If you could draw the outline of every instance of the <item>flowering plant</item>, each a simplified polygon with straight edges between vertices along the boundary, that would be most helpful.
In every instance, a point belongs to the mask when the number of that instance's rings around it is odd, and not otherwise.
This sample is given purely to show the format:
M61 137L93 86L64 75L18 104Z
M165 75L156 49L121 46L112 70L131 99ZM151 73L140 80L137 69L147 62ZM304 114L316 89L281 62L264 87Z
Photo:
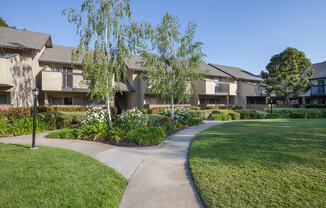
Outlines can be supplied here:
M182 124L188 124L191 118L190 112L189 109L181 107L176 107L175 110L175 121L177 121L181 123ZM170 117L171 115L171 110L169 109L165 109L165 110L160 112L159 114L161 115Z
M87 123L87 124L95 122L99 122L102 123L107 121L107 111L101 107L93 107L86 112L86 117L82 122L83 124Z
M147 116L140 111L139 109L136 108L130 109L124 112L117 116L116 125L121 128L127 131L137 128L141 127L145 127L147 123Z

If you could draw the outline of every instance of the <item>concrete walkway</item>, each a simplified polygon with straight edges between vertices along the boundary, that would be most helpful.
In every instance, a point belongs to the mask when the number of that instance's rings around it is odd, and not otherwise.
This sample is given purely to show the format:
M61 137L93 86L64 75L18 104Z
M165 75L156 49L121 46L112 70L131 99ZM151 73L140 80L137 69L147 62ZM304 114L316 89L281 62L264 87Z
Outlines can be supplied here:
M201 125L184 129L171 136L165 141L160 144L159 147L152 151L152 153L145 158L137 169L129 182L119 206L121 208L192 208L203 207L203 206L192 182L188 167L188 151L191 143L196 134L211 126L219 124L224 122L208 121Z
M57 147L69 149L84 153L94 157L118 171L125 177L130 180L120 203L120 208L153 208L158 207L163 208L183 208L202 207L201 202L193 185L188 166L188 151L191 143L196 134L211 126L219 124L224 122L210 121L206 121L201 125L192 127L179 131L157 146L149 147L119 147L101 143L87 141L75 140L51 139L45 138L46 133L38 134L36 138L36 145ZM0 138L0 143L27 144L31 144L32 135L24 135L26 136L8 137Z

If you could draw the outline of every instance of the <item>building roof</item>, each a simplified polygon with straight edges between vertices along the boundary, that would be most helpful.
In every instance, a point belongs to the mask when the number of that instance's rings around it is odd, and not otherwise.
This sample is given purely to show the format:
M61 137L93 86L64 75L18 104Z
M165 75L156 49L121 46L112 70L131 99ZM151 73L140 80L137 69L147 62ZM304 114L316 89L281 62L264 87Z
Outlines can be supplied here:
M142 59L141 56L136 55L132 55L128 60L127 59L125 63L129 69L138 70L144 70L143 66L142 68L140 61L141 63Z
M49 34L34 32L3 27L0 27L0 47L7 48L22 49L26 49L41 50L45 45L50 46L51 46L51 39Z
M46 48L42 54L39 60L39 62L54 63L68 64L72 64L81 65L82 63L82 57L79 57L79 60L77 61L72 62L72 52L74 48L72 47L55 45L51 48Z
M230 75L231 76L237 79L241 79L253 81L263 81L263 79L240 68L228 66L221 65L215 64L208 64L223 72Z
M309 79L313 79L326 78L326 60L325 62L317 63L312 65L312 66L308 71L314 70L314 75L309 78Z
M205 74L209 76L223 77L228 78L231 76L227 74L222 71L221 71L210 65L203 62L202 62L199 67L199 70L200 72Z

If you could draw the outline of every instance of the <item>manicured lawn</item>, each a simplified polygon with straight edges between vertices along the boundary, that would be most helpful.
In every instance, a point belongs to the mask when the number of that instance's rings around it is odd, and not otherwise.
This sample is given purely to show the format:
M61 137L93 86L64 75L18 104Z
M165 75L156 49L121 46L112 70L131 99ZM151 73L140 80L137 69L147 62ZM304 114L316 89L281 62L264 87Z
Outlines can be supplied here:
M260 120L233 122L213 127L199 134L191 146L189 163L196 187L204 204L209 208L222 207L325 207L326 203L326 119L313 119L307 120L293 119Z
M0 207L42 207L46 208L53 207L117 207L127 184L127 180L111 168L88 156L74 151L57 148L42 147L38 150L28 150L26 146L18 145L0 144Z

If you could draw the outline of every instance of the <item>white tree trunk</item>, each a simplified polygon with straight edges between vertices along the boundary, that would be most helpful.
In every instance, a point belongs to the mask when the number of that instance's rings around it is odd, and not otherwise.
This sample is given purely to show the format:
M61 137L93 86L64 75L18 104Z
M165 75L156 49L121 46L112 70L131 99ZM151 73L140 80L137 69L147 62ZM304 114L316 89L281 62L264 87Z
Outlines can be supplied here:
M174 116L175 118L174 111L174 100L172 95L171 97L171 112L172 118L172 122L174 122Z
M112 121L111 115L110 104L110 96L108 91L107 89L106 101L107 109L108 119L110 130L113 130Z

